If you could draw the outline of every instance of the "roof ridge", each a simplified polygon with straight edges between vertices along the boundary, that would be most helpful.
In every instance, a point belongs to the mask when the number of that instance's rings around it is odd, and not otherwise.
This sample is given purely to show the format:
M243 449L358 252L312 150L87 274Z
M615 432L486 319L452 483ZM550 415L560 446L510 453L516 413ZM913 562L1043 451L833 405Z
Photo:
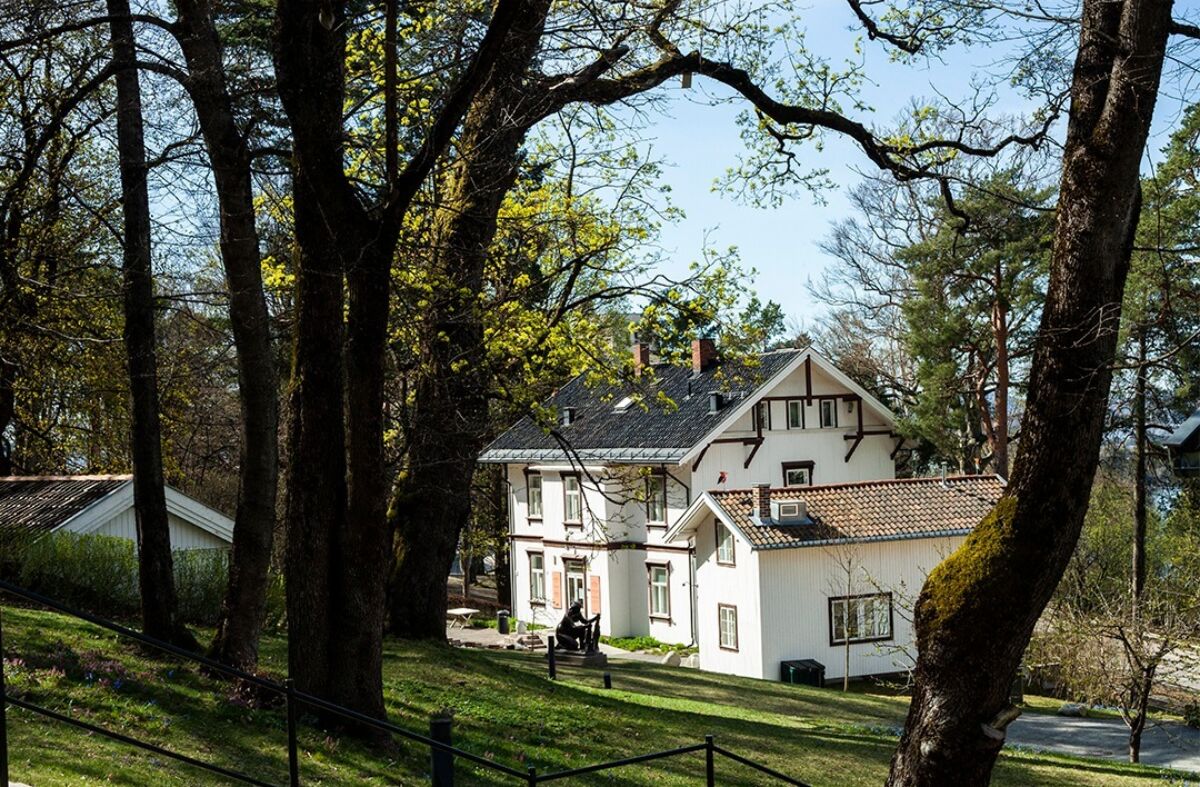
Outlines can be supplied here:
M85 474L83 475L42 475L20 476L0 476L0 482L43 481L124 481L132 480L132 474Z
M770 487L769 492L794 492L798 490L822 490L852 488L875 486L928 483L957 482L985 480L1000 480L996 474L962 474L964 475L948 476L944 479L940 476L905 478L883 479L816 485L804 487ZM711 494L753 493L753 488L744 488L706 490Z

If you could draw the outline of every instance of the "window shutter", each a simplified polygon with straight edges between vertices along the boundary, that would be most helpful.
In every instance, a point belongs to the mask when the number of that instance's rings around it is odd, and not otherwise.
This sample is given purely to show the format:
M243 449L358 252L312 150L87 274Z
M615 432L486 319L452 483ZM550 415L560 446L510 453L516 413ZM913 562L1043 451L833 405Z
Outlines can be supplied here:
M601 604L600 581L600 577L593 575L589 577L589 597L590 613L594 615L600 613Z
M562 571L554 571L552 574L552 605L556 608L561 609L563 605L562 600Z

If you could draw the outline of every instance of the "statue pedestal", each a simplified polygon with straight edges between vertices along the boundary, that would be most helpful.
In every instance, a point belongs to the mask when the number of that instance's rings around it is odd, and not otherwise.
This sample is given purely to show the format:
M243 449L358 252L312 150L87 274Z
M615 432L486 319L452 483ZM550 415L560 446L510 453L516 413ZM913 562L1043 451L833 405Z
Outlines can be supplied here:
M567 651L557 650L555 653L556 664L565 665L591 667L608 667L608 662L607 655L599 651L587 654L574 651Z

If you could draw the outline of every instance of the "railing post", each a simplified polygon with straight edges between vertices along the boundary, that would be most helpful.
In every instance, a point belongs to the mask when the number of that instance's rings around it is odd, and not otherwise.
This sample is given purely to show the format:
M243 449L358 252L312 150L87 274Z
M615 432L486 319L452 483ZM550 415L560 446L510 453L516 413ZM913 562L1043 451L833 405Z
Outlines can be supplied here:
M531 765L528 769L528 779L527 783L530 787L534 787L538 784L538 780L536 768Z
M9 774L7 736L7 715L6 710L7 700L4 676L2 606L0 604L0 785L6 787L10 783Z
M452 752L431 747L431 771L433 787L453 787L454 779L454 758ZM434 740L448 745L452 744L452 712L448 709L443 709L440 713L430 718L430 737Z
M550 679L556 679L556 666L555 643L555 636L548 636L547 640L548 654L548 673Z
M611 673L607 671L603 673L603 684L605 689L612 689L612 680Z
M715 787L714 739L711 734L705 736L706 768L706 785L709 787Z
M287 677L285 681L286 695L285 693L287 724L289 771L289 787L300 787L297 735L297 713L294 683L293 679Z

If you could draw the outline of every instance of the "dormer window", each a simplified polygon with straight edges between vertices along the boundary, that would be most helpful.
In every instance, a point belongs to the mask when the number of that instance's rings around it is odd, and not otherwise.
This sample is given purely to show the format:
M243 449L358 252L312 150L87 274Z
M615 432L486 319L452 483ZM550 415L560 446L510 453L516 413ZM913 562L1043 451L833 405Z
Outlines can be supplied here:
M811 486L813 482L813 473L814 463L809 461L782 462L782 471L784 486L788 487Z
M648 525L665 525L667 508L665 476L660 473L646 477L646 519Z

